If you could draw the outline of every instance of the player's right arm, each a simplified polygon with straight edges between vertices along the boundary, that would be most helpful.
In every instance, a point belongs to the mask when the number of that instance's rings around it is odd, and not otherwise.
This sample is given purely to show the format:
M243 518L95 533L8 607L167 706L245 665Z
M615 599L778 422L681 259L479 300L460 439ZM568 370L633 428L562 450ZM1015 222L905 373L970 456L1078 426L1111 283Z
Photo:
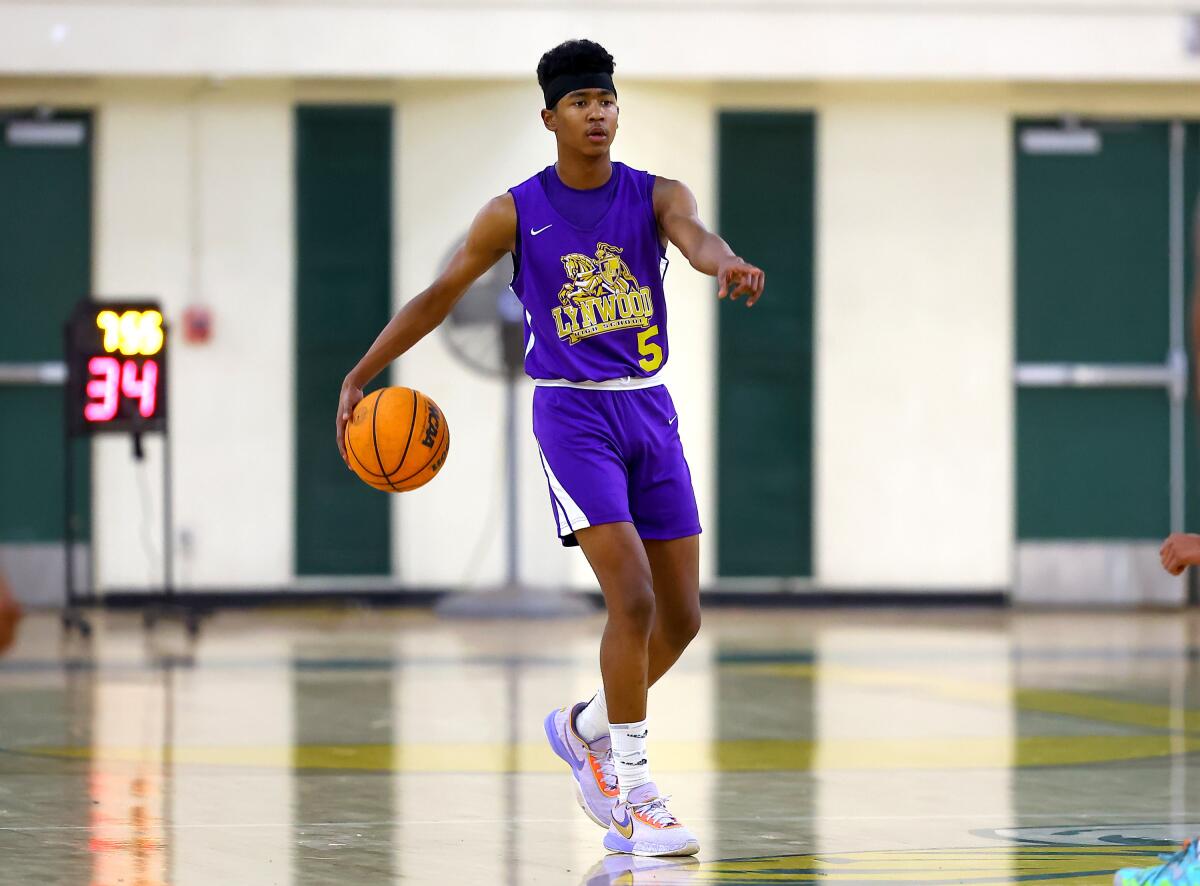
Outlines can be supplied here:
M1193 383L1198 401L1200 406L1200 199L1196 204L1193 222L1195 267L1192 296L1191 339L1191 348ZM1171 533L1160 548L1160 559L1163 566L1171 575L1179 575L1189 566L1200 566L1200 535L1185 533Z
M344 461L347 457L344 441L344 431L355 406L363 397L363 388L389 364L406 352L441 323L472 283L487 271L505 254L514 250L516 233L516 209L511 195L506 193L489 201L473 220L465 242L452 256L446 268L431 285L412 299L390 320L364 355L343 381L336 416L336 435L338 449Z

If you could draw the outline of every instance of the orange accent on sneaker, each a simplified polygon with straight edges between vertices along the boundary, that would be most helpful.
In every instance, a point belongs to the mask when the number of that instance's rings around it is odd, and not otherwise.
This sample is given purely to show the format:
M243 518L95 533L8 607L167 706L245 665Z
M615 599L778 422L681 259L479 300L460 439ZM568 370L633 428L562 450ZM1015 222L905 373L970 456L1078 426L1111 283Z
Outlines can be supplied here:
M603 776L599 760L595 754L589 753L588 758L591 767L592 773L597 785L606 797L615 797L619 795L619 788L615 786L611 788L605 787Z

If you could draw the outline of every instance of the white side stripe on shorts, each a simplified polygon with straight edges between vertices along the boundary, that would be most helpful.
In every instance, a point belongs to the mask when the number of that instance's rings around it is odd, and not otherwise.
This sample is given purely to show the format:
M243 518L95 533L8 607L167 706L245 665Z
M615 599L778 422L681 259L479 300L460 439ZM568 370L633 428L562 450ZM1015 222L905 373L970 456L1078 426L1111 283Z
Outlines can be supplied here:
M559 526L559 535L565 535L580 529L589 527L590 523L582 510L564 488L551 468L539 441L538 448L543 468L548 480L554 501L567 523L567 530L565 533L560 522ZM558 516L556 512L556 521Z
M539 456L542 462L544 474L546 475L551 505L558 535L562 537L572 532L569 523L562 508L559 503L553 486L550 482L543 455L539 449Z

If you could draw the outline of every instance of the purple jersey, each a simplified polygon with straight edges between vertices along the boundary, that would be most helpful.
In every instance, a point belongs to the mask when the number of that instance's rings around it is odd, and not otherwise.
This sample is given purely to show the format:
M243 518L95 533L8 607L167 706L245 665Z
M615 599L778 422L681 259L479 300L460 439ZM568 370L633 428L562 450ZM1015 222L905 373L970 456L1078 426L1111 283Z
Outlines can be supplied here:
M653 208L654 175L613 162L611 204L593 227L576 227L554 208L542 183L543 171L510 190L516 206L518 232L512 288L525 308L525 370L531 378L579 382L653 377L667 361L668 348L663 278L667 264ZM611 189L596 189L602 200Z

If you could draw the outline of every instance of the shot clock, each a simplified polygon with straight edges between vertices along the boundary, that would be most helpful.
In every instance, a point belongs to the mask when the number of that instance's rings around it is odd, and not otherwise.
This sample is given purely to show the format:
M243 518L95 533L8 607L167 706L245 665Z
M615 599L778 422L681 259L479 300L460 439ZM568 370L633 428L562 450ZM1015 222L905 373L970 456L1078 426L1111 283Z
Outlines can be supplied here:
M78 516L75 512L75 470L72 443L96 433L130 433L133 459L140 463L146 458L142 443L143 432L157 432L162 436L158 459L162 470L162 597L143 608L143 623L148 627L166 616L181 616L190 635L195 635L199 627L200 611L175 601L173 570L174 514L172 500L172 476L167 404L168 331L158 302L148 299L119 301L80 300L69 317L64 330L67 373L64 426L67 457L63 459L65 502L63 535L67 605L61 618L66 629L78 628L86 637L92 628L78 609L82 599L76 592L74 570ZM96 599L92 569L87 572L88 600Z
M66 338L68 375L67 389L68 431L75 436L103 432L125 432L160 431L165 429L167 414L167 332L159 304L150 301L106 302L82 301L76 307L67 326Z

